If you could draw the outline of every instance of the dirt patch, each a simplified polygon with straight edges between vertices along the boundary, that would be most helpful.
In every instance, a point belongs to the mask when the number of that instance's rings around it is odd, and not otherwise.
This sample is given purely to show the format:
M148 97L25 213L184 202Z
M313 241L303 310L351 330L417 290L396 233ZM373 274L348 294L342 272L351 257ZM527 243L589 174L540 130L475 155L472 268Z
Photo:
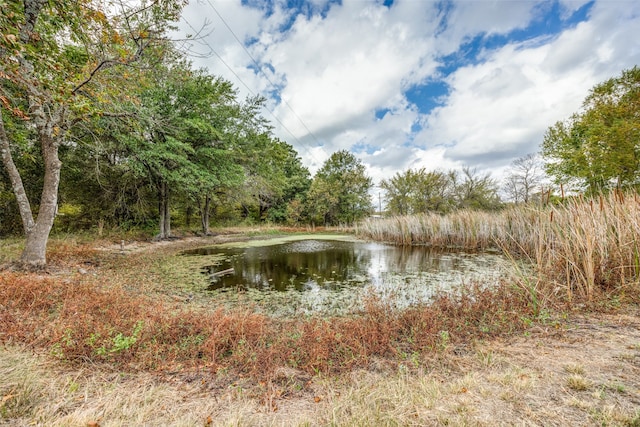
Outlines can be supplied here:
M519 424L526 419L526 424L541 425L631 425L640 421L640 323L637 310L630 314L579 316L565 325L562 332L552 327L533 332L529 337L515 337L506 341L493 342L478 349L472 369L479 375L476 386L465 392L473 410L471 419L488 425L498 421L508 424Z

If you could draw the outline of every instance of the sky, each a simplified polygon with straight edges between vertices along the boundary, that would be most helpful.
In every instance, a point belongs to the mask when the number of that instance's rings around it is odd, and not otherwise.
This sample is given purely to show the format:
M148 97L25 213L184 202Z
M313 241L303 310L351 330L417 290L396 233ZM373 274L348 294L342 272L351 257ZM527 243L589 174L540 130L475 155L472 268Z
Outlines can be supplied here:
M313 174L337 150L349 150L366 166L375 184L407 169L445 170L472 167L501 181L514 159L539 151L546 129L577 112L591 87L640 63L640 0L566 0L544 1L516 0L423 0L190 0L179 25L179 33L198 38L189 44L193 64L232 82L242 97L261 94L268 100L264 115L274 126L274 135L292 145Z

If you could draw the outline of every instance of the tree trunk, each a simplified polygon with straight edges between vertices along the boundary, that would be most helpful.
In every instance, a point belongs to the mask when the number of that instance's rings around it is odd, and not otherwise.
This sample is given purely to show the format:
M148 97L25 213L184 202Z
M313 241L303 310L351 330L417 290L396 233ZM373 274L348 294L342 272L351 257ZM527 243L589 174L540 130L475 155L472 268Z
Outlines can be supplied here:
M201 230L204 235L208 235L209 233L210 218L211 200L211 196L207 194L204 199L204 205L198 196L198 207L200 215Z
M204 209L202 213L202 231L205 235L209 233L209 223L211 208L211 196L207 194L204 198Z
M171 223L170 214L169 191L169 186L165 181L164 185L165 189L164 190L165 199L164 208L164 232L165 238L171 237Z
M2 154L3 163L9 175L14 193L16 197L26 237L25 247L20 259L23 264L33 266L44 266L46 262L46 247L56 214L61 165L58 155L58 145L56 132L60 132L58 125L63 113L61 110L45 113L42 105L31 103L33 111L34 123L38 131L44 162L44 175L43 188L37 217L34 222L32 210L19 173L12 159L8 137L5 131L3 122L0 116L0 150Z
M163 180L157 185L158 193L158 201L159 223L159 227L160 231L158 237L160 239L164 239L169 238L171 234L170 229L169 199L169 192L167 183Z
M193 206L190 202L186 209L185 214L185 224L187 228L190 228L193 214Z
M12 159L8 137L5 130L2 115L2 110L0 107L0 151L2 158L3 164L6 168L19 209L25 233L28 233L35 225L32 212L28 198L26 194L20 174Z
M58 157L58 150L57 145L52 138L41 136L45 171L44 172L44 182L42 194L36 222L34 227L30 230L26 232L26 241L25 248L21 256L21 261L26 264L33 265L46 265L46 247L49 235L52 228L57 211L58 188L60 180L61 162Z

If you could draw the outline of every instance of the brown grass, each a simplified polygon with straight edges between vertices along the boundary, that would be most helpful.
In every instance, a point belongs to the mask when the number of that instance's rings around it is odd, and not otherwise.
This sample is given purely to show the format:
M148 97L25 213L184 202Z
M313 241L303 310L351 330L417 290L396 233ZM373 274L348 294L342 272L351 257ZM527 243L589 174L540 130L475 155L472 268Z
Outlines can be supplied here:
M528 277L523 287L536 292L538 300L595 303L607 295L637 301L637 287L640 276L640 219L640 204L636 195L625 195L616 192L589 201L581 197L569 199L558 205L546 206L532 205L514 207L499 213L461 211L446 216L428 215L392 218L384 220L368 220L358 227L357 234L366 238L403 244L427 244L436 247L457 247L469 250L500 248L511 255L531 262L535 269L535 277Z
M430 352L443 350L469 340L499 335L524 327L521 318L531 311L527 302L513 295L506 286L493 289L475 289L473 299L468 296L444 296L429 306L419 306L400 311L392 310L378 301L370 301L363 312L353 317L325 319L314 317L298 319L275 319L247 310L230 310L218 309L212 312L184 309L175 310L157 299L134 294L117 287L102 287L93 280L83 280L82 276L62 280L34 275L5 272L0 277L0 301L4 301L0 316L0 341L24 343L39 348L45 348L60 359L78 363L108 364L119 369L165 370L203 368L213 372L228 372L268 380L283 366L312 374L323 372L339 373L360 367L366 367L381 358L398 362L411 355L420 359Z
M270 384L250 385L246 379L237 377L232 382L206 371L156 374L145 372L109 372L91 364L69 366L17 346L0 347L0 422L11 425L84 426L97 422L102 427L126 425L301 426L424 425L593 425L634 426L640 421L638 406L640 379L637 363L640 354L640 330L637 310L628 314L579 316L560 330L538 327L528 330L529 334L485 341L426 359L424 365L414 369L410 359L390 369L356 369L339 376L304 376L292 369L280 370ZM577 381L569 379L578 375L583 377Z

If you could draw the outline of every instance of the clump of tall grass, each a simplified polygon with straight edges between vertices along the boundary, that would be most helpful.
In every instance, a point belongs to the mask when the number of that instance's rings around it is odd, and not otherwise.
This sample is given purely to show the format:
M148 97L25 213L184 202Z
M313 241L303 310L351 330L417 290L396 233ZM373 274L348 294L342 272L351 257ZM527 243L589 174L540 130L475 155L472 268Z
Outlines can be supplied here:
M461 211L444 216L433 214L389 218L381 220L367 220L359 225L356 232L360 237L406 245L426 244L436 247L455 247L466 250L481 250L493 247L502 249L511 255L530 260L543 284L547 295L562 292L569 302L576 297L593 302L600 293L613 290L622 291L630 284L637 284L640 272L640 204L636 195L627 195L614 191L610 195L589 199L579 197L566 199L561 203L554 205L520 205L496 213Z
M534 231L543 236L535 250L539 252L536 264L539 272L547 272L555 285L564 289L569 300L577 296L593 302L601 292L613 291L624 294L629 285L637 285L640 273L640 206L637 196L633 195L626 196L618 191L609 195L587 200L582 198L569 199L562 205L548 208L545 220L540 223L540 229Z
M437 247L459 247L467 249L486 249L495 245L495 238L504 228L504 218L499 215L485 212L466 210L461 210L444 216L433 213L409 216L399 216L386 219L368 219L356 226L356 234L375 240L391 242L403 245L416 245L425 244Z

